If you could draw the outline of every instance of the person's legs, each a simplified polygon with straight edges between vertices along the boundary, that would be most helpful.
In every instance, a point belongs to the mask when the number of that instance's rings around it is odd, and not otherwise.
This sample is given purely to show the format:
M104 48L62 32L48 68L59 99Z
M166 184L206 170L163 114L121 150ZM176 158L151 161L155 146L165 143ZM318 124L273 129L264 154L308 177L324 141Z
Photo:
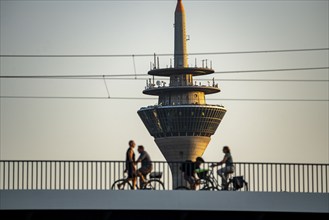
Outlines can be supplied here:
M128 168L128 175L129 181L132 181L132 186L134 191L136 188L136 181L137 183L136 176L136 172L133 168L132 166L129 170Z
M133 186L133 190L137 189L136 188L136 185L137 179L138 178L134 177L132 179Z
M196 189L195 180L192 176L189 176L184 173L184 178L189 184L191 190L195 190Z
M226 188L227 184L228 173L226 167L224 167L220 169L217 171L217 174L221 177L222 183L222 187L224 187L224 190Z
M146 175L144 175L144 174L141 169L141 167L138 171L137 169L137 178L138 176L140 181L139 182L140 189L143 189L143 187L146 182Z
M196 188L196 182L194 177L192 176L191 176L187 179L190 181L188 181L190 185L191 190L195 190Z

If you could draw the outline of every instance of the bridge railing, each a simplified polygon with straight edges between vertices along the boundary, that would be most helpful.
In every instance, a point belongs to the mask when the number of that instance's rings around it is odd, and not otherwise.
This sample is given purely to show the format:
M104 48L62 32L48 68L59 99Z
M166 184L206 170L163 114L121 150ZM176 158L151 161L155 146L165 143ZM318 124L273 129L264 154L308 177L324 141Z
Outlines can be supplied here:
M49 161L41 160L36 161L28 160L0 160L0 190L110 190L114 181L124 177L125 161L71 161L53 160ZM234 164L235 168L234 176L243 176L248 183L249 191L260 192L290 192L313 193L329 193L329 164L313 164L291 163L249 163L239 162ZM167 162L157 161L153 163L153 171L159 171L163 173L161 180L164 184L166 190L172 190L172 176L170 168ZM177 168L182 164L179 162L170 162L172 167L176 166ZM214 170L215 178L220 185L221 179ZM209 168L212 162L203 163L203 168ZM220 169L220 166L215 169Z

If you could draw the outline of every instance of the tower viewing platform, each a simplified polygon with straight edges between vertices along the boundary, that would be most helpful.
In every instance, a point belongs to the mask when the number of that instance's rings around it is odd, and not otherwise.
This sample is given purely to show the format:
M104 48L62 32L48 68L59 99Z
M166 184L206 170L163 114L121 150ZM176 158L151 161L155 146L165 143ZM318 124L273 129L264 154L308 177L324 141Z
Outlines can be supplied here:
M181 0L178 0L175 12L175 40L174 67L161 69L156 68L156 58L154 62L154 68L148 72L149 75L154 76L170 77L169 87L163 82L158 81L155 83L149 80L143 93L147 95L153 95L158 96L158 104L154 106L143 107L137 112L149 132L154 138L157 145L167 161L174 161L195 160L196 157L202 156L211 139L211 137L216 131L227 110L222 105L207 105L205 96L209 94L214 94L220 92L219 86L215 83L214 79L206 85L198 84L193 80L193 76L200 76L214 73L213 69L207 67L189 67L188 64L186 40L186 30L185 11ZM179 170L175 163L170 165L173 176L173 185L176 186L181 182L181 176L176 174Z

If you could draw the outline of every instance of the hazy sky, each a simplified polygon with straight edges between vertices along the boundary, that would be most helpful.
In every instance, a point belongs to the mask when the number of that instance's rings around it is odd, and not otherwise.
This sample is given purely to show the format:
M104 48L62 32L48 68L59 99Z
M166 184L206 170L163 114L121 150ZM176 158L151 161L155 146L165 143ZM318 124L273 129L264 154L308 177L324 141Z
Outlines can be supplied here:
M328 134L328 113L329 71L325 70L216 74L207 78L215 77L222 91L206 98L224 100L207 100L211 104L223 104L228 111L203 156L208 162L222 159L222 145L230 145L234 160L241 162L280 162L329 163ZM1 55L21 54L44 55L58 55L73 54L80 55L173 53L173 26L176 1L1 1L1 18L0 37ZM137 114L137 110L141 107L155 104L158 100L126 99L15 99L1 98L1 159L26 159L123 160L130 139L134 139L137 144L143 144L154 160L165 160ZM188 53L304 49L329 47L328 1L186 1L184 5L187 15ZM1 57L1 75L73 75L134 74L133 57L55 58L11 58ZM215 71L226 71L328 67L329 51L325 50L282 53L239 54L189 56L189 63L194 66L195 57L200 66L202 58L211 60ZM104 81L99 79L5 79L1 78L1 96L108 97ZM145 75L136 79L107 79L106 83L111 97L130 97L147 98L141 93L145 86ZM147 74L153 57L135 57L136 74ZM237 101L226 99L286 99L327 100L322 101ZM320 81L220 81L227 79L255 79L324 80ZM160 66L164 67L170 63L170 56L160 57Z

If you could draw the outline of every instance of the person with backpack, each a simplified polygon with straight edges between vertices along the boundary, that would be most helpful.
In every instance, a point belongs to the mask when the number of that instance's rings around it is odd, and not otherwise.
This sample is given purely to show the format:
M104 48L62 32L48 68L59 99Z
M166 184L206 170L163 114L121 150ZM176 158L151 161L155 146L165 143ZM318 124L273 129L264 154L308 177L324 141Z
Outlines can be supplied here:
M200 165L205 162L202 157L197 157L195 162L193 162L190 160L185 161L181 166L181 171L184 172L184 179L189 183L190 187L191 190L195 190L200 181L199 180L196 175L196 170L199 169L200 169Z

